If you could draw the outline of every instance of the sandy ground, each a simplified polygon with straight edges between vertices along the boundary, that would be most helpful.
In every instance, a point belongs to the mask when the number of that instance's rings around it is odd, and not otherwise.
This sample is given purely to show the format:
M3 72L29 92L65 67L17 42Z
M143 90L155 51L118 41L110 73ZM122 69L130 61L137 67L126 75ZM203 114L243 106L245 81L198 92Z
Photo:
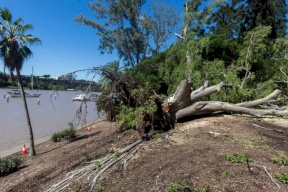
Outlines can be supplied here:
M200 118L195 120L177 124L174 130L170 131L169 138L166 133L161 137L152 139L143 143L137 152L129 161L125 170L119 168L117 164L105 172L99 179L96 187L98 191L126 192L151 191L168 191L174 183L178 185L184 184L192 191L202 191L210 189L212 191L268 191L287 191L288 187L275 178L277 174L288 172L287 166L280 167L271 160L276 156L278 151L288 151L288 130L284 127L269 123L265 120L243 116L220 115L218 116ZM123 132L117 131L117 123L101 122L93 126L92 132L88 133L86 129L79 130L76 138L70 141L63 141L54 143L50 140L36 146L36 157L23 156L19 152L9 157L22 157L23 163L21 170L0 178L0 192L29 191L33 192L44 191L54 184L65 178L67 172L86 167L92 161L106 156L140 139L138 132L131 130ZM82 180L75 182L63 191L86 191L91 180L84 176ZM250 164L244 163L233 163L225 159L225 155L231 155L235 153L240 153L254 160ZM263 166L268 169L265 173ZM272 176L273 181L267 174ZM273 182L274 180L280 188Z

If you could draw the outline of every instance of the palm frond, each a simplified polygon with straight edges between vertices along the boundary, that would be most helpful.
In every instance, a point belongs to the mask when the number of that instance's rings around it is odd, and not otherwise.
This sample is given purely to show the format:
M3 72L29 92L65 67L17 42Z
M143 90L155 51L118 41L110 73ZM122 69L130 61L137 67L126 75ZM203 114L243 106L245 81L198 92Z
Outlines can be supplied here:
M4 65L11 70L21 69L24 61L32 56L32 51L26 46L28 45L37 44L41 44L40 39L31 35L27 35L24 33L28 30L33 28L31 24L21 24L23 20L20 18L16 19L12 24L12 15L8 9L4 8L0 9L2 21L0 24L0 33L1 37L0 46L0 57L2 57L4 61Z
M8 21L10 24L12 20L12 14L11 13L7 8L3 8L1 11L1 17L4 21Z
M41 44L41 40L38 38L31 35L22 35L20 36L19 37L19 41L20 39L21 43L30 45L35 44Z

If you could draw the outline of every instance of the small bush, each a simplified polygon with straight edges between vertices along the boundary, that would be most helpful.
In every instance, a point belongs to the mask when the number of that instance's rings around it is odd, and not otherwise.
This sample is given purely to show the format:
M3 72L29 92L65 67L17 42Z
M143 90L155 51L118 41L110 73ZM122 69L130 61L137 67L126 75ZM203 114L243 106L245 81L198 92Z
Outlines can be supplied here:
M183 192L192 191L188 185L187 185L185 181L183 181L179 184L174 182L170 182L169 184L169 188L165 191L168 192Z
M245 156L244 154L236 152L237 153L235 153L232 155L225 155L225 159L232 162L233 163L242 163L251 162L252 160L252 159Z
M272 161L278 165L279 166L284 166L288 165L288 157L287 153L286 153L282 151L279 151L277 152L278 156L274 156L272 159Z
M61 132L57 132L57 133L52 134L51 139L53 142L57 142L61 140Z
M61 141L61 139L69 140L75 137L76 135L76 131L72 123L68 123L68 124L70 127L70 128L63 130L63 131L52 134L51 139L53 142L57 142Z
M276 178L281 182L284 184L288 184L288 173L284 174L283 173L276 175Z
M3 176L4 176L15 171L19 169L21 164L22 164L22 160L18 158L6 159L1 159L0 157L0 177Z

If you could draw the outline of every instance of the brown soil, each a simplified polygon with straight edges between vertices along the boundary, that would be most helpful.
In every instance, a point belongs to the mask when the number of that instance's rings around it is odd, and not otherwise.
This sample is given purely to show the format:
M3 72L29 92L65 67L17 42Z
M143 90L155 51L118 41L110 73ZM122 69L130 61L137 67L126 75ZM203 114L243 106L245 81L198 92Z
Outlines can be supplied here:
M203 191L210 189L214 191L265 191L269 192L276 191L287 191L288 186L275 179L276 174L288 172L288 166L281 167L272 162L272 157L277 155L277 150L288 151L288 129L268 123L260 119L238 116L222 116L206 117L183 123L178 123L175 129L170 132L169 138L162 138L145 141L143 145L129 162L126 171L121 170L116 165L102 175L97 186L98 191L126 192L151 191L167 191L172 183L180 185L184 183L192 190ZM71 141L63 141L56 143L48 141L36 146L37 157L23 156L19 153L11 156L21 157L23 164L20 170L0 178L0 191L27 191L36 192L45 190L65 177L67 172L87 166L90 161L105 156L112 151L116 151L139 139L138 132L131 130L121 133L116 130L115 125L108 122L101 122L93 126L91 134L84 130L79 131L76 138ZM225 160L225 155L231 155L236 152L241 153L253 159L252 163L235 163ZM67 191L86 191L87 183L74 182ZM266 166L268 172L281 187L279 189L260 166ZM257 164L260 168L252 165Z

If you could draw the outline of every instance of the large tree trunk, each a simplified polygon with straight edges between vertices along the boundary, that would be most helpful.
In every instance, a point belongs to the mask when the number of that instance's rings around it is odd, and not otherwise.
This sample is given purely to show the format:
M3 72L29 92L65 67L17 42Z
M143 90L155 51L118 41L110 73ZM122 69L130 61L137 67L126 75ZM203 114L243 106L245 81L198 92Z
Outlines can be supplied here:
M208 87L208 82L205 82L203 86L194 91L191 90L191 83L183 79L179 85L175 93L165 101L163 105L163 109L170 112L173 120L176 121L182 118L191 116L208 114L214 112L227 112L245 114L249 114L257 117L261 117L266 115L270 115L281 116L288 115L288 111L281 108L267 109L263 109L262 104L278 101L277 97L281 92L280 90L276 90L264 98L252 101L234 104L226 102L214 101L196 101L203 97L219 91L220 91L222 87L229 87L233 85L229 84L226 84L222 82L216 85ZM258 107L258 109L254 109L250 107Z
M29 132L30 147L29 156L33 156L36 155L34 143L33 131L30 119L30 117L27 105L26 98L24 92L22 81L20 73L20 70L18 69L16 69L17 75L19 81L22 97L23 102L26 116L27 124L28 124Z

